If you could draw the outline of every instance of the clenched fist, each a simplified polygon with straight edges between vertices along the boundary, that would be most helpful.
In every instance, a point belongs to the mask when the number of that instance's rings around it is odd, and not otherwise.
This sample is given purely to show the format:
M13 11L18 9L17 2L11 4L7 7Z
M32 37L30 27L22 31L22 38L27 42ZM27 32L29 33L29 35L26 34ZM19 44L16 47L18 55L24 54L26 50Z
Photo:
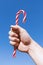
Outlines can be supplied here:
M21 27L17 25L11 25L11 30L10 28L9 34L10 44L16 47L17 47L17 49L24 52L28 52L29 48L29 44L31 43L31 39L29 35L26 30Z

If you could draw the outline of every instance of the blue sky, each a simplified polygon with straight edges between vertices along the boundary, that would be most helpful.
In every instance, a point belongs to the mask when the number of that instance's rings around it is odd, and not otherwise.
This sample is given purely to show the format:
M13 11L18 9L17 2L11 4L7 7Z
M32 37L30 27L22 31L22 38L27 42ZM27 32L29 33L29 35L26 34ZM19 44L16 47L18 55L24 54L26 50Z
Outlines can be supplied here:
M12 57L13 49L14 48L10 45L8 37L8 33L10 29L10 25L13 25L11 24L15 25L15 22L16 12L21 9L25 10L27 13L27 19L25 24L22 23L23 15L20 15L19 24L21 27L25 28L33 39L37 42L38 42L39 45L43 47L43 0L0 0L0 65L35 65L35 64L31 58L30 56L25 53L20 53L22 52L17 51L17 57L15 58Z

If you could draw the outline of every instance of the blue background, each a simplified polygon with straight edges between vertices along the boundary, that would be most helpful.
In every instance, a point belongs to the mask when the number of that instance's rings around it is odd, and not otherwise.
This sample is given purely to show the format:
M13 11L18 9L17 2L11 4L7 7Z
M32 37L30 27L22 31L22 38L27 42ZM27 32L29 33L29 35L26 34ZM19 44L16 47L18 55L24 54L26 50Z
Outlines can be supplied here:
M19 20L19 25L27 30L31 37L37 42L38 42L39 45L43 47L43 0L0 0L0 65L35 65L35 63L33 61L30 56L25 53L20 53L22 52L17 51L17 57L15 58L12 57L13 50L13 46L10 45L8 37L8 33L10 29L10 25L15 25L15 22L16 12L21 9L25 10L27 13L27 19L25 24L22 23L23 16L21 13Z

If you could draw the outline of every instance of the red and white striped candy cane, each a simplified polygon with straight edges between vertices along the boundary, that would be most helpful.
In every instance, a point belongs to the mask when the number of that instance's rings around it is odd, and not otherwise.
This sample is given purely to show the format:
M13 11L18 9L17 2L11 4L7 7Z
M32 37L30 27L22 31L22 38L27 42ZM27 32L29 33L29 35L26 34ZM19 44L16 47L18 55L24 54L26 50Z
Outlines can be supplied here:
M24 16L23 21L24 23L26 20L26 12L23 10L19 10L16 14L16 26L17 24L18 26L19 16L22 12ZM13 57L14 56L16 56L16 47L14 47Z

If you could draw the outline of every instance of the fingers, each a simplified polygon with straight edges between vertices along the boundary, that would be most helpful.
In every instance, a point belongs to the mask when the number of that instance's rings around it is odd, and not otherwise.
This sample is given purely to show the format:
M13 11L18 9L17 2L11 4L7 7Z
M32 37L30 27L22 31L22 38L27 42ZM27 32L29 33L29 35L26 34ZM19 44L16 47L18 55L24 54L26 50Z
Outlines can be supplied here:
M18 34L20 33L20 29L19 31L20 27L17 25L11 25L11 31L12 31Z
M19 31L19 26L17 25L13 26L15 25L11 25L11 29L14 31L18 31L17 30Z
M10 41L10 44L13 46L17 46L20 45L16 42Z
M18 30L20 33L21 28L22 30L23 28L17 25L11 25L11 27L10 25L11 29L17 32Z
M11 46L12 45L15 45L16 43L17 42L10 41Z
M10 42L10 44L14 46L18 46L20 41L19 38L9 36Z
M20 41L17 34L13 32L9 32L9 34L10 44L14 46L18 46L18 45Z
M14 33L13 31L9 31L9 35L12 37L17 37L18 39L18 34Z
M10 44L14 46L17 46L18 45L20 41L19 36L19 26L17 25L13 26L12 24L11 26L11 30L10 28L9 34Z
M16 25L11 25L10 27L16 30L18 29L19 31L20 26Z
M19 43L20 40L18 38L9 36L9 38L11 41Z
M12 31L9 31L9 34L10 44L14 46L18 46L20 41L19 39L19 35L16 33Z

